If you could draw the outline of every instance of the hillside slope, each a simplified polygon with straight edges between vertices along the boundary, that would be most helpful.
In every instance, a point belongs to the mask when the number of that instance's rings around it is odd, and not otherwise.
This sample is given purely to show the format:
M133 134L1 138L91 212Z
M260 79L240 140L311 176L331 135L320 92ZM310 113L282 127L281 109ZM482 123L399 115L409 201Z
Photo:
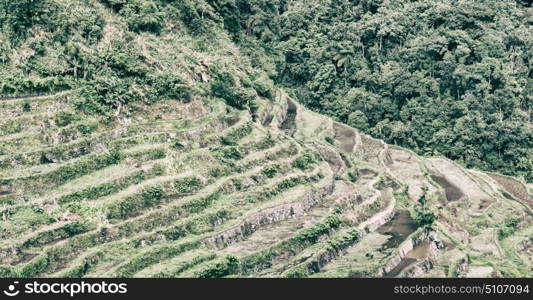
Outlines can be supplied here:
M531 276L532 196L523 184L509 177L465 169L444 158L423 158L405 149L388 145L304 108L280 91L273 100L258 98L259 108L254 122L249 112L231 108L219 100L180 102L169 100L152 105L136 105L136 112L99 125L92 133L83 135L79 121L63 126L54 120L71 109L70 96L66 93L47 97L2 100L2 112L17 115L2 121L2 143L9 153L2 156L2 234L1 257L3 276L179 276L208 277L237 276ZM438 218L431 229L419 228L414 219L422 213L416 210L422 194L428 200L424 210L434 212ZM14 121L24 127L24 133L9 133L7 124Z
M38 0L19 5L1 3L0 64L0 277L319 277L525 276L532 277L532 189L516 178L464 168L442 157L422 157L408 150L387 144L305 108L276 85L230 37L231 20L220 16L225 9L206 1ZM31 21L17 17L32 15Z

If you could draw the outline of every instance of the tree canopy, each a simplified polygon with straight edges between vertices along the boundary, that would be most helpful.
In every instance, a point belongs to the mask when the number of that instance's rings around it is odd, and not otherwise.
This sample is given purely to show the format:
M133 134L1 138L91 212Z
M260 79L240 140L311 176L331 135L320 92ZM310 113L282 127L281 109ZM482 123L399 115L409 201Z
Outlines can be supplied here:
M0 93L49 92L78 86L85 109L101 113L138 99L149 102L164 98L188 99L198 87L242 109L253 109L255 95L272 97L272 80L308 107L333 117L387 142L407 147L423 155L442 155L468 166L522 177L533 182L533 130L531 124L533 93L533 15L530 1L508 0L430 0L424 1L402 0L181 0L105 0L83 1L25 0L16 2L4 1L0 3ZM216 35L227 34L240 46L239 50L261 74L239 69L238 65L220 61L210 70L215 86L192 81L190 74L196 72L201 59L180 53L191 65L186 67L168 64L177 55L175 48L180 38L193 38L198 50L208 53Z

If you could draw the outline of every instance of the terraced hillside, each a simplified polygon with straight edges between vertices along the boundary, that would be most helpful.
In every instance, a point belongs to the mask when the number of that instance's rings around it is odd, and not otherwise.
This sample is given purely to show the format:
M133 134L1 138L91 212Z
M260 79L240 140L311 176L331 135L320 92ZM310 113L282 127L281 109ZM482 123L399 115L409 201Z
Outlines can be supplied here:
M167 99L150 105L132 103L127 113L103 117L82 114L73 107L72 91L46 96L0 100L0 200L2 220L0 224L0 276L5 277L305 277L449 277L533 276L533 231L531 209L533 202L531 188L513 178L466 169L444 158L424 158L404 149L386 144L304 108L280 91L270 100L258 97L256 113L235 109L216 99L196 98L187 103ZM430 226L421 226L420 214L430 211L439 218Z

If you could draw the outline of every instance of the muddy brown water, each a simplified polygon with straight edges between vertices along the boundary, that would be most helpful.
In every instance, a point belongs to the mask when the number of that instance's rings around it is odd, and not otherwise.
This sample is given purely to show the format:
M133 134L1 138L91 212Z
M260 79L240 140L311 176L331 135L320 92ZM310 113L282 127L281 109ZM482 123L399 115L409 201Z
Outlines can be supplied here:
M464 196L463 192L460 189L450 182L444 177L436 175L431 175L432 180L434 181L441 186L445 190L446 200L449 201L456 201L460 199Z
M405 269L415 262L416 262L416 259L412 258L405 257L405 258L401 260L399 264L389 272L383 275L385 276L382 277L389 278L395 277L397 276Z
M514 199L510 194L505 191L502 191L503 196L507 199L510 200L514 200Z
M424 241L416 246L410 251L402 259L398 265L389 272L383 276L389 278L391 277L395 277L419 260L427 258L429 256L430 246L430 242Z
M391 236L383 246L382 245L382 250L392 248L396 248L412 233L416 231L417 227L414 220L410 214L407 210L399 210L391 220L380 227L377 231L380 233Z
M371 175L372 177L377 175L378 174L374 171L370 169L364 168L359 170L360 175L363 176Z
M239 120L240 118L237 116L231 116L233 117L228 117L226 120L226 122L228 126L232 126L236 124Z

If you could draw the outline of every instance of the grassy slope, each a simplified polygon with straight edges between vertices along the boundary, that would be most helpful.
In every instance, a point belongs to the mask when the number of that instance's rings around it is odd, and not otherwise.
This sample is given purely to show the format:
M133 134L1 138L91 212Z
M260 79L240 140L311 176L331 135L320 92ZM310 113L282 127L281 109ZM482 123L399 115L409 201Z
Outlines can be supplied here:
M443 202L444 189L432 180L430 174L439 173L453 181L455 175L467 176L461 167L420 158L400 148L394 150L383 143L347 128L340 132L329 118L308 111L279 91L272 99L259 98L257 113L235 109L210 96L209 87L219 69L232 73L242 84L257 72L224 33L215 27L216 38L192 36L182 23L167 24L159 35L143 32L128 40L125 20L98 2L61 1L58 5L83 7L105 19L102 38L96 44L83 46L88 55L98 56L115 43L121 43L143 54L142 64L150 67L152 72L177 72L195 90L190 101L171 99L153 103L132 102L103 116L76 111L77 118L57 123L62 111L73 111L83 95L78 93L83 81L68 93L44 98L0 100L7 120L32 120L23 124L32 138L20 138L18 132L2 131L0 187L1 222L0 271L2 276L312 276L353 276L358 273L374 276L397 255L397 246L382 250L388 236L375 230L392 215L391 208L414 210L421 186L429 186L429 209L440 217L436 224L440 239L453 247L441 249L429 258L435 267L415 276L466 276L468 272L451 270L446 266L458 264L464 257L474 266L491 266L497 276L531 276L531 258L527 251L518 251L515 245L527 240L531 227L531 215L512 194L508 200L500 191L506 189L486 176L475 178L470 174L462 189L469 197L454 203ZM10 67L19 70L33 59L10 60ZM54 51L50 50L37 60L52 63ZM35 35L51 48L47 35ZM500 240L495 236L500 228L507 230ZM412 167L414 172L402 172L405 163ZM409 238L419 242L423 237L415 233ZM490 206L478 207L482 200L490 200ZM32 47L27 39L18 48ZM409 187L407 193L399 189L404 183ZM373 257L361 256L361 249ZM403 270L408 277L411 266ZM353 143L353 151L346 150Z

